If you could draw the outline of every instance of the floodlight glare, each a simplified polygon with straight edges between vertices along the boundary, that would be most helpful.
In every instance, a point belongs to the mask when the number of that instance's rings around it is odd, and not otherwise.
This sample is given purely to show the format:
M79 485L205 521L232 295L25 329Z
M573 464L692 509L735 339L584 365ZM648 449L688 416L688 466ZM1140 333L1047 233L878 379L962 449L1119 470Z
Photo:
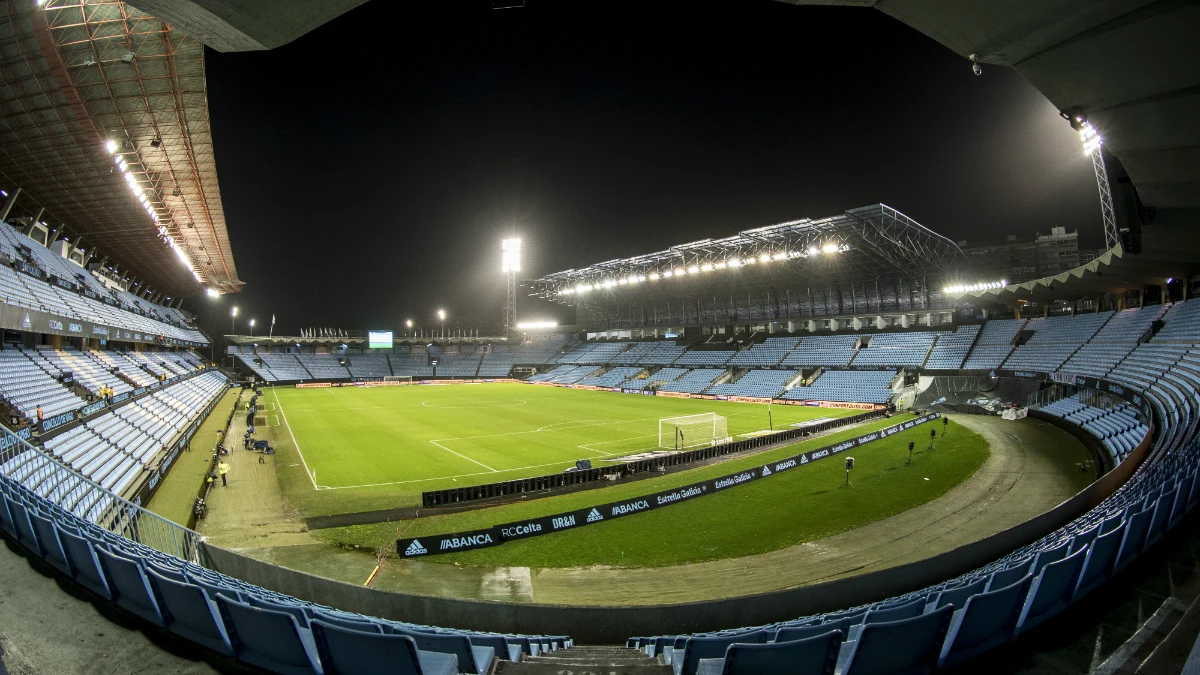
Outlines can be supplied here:
M663 272L661 276L664 278L669 278L673 276L673 272L669 270Z
M231 310L231 317L236 317L238 313L238 308L237 306L233 306Z
M549 328L553 328L557 326L557 323L552 321L534 321L532 322L524 322L518 323L516 327L519 329L530 329Z
M649 279L653 281L657 280L660 278L660 274L655 272L656 273L650 273L648 276Z
M821 248L822 252L828 254L832 254L838 252L839 248L836 243L831 242L826 244Z
M714 268L712 264L707 264L707 263L703 265L698 268L703 271L710 271Z
M206 289L206 294L211 297L219 297L220 293L215 289L211 288Z
M737 258L733 258L727 261L727 266L733 268L739 267L741 265L741 261Z
M405 323L407 328L412 328L413 324L412 320L408 319Z
M521 240L517 238L502 239L502 272L516 271L520 271L520 258Z
M107 140L105 144L106 149L110 154L116 152L118 145L115 141L111 140Z
M440 320L444 320L446 315L444 310L439 310L437 311L437 315L439 319Z
M675 273L678 276L683 276L687 274L687 270L681 267L682 268L676 268Z
M765 263L770 261L771 260L771 256L769 254L765 253L761 255L760 254L759 261Z
M700 270L699 266L694 265L687 268L688 273L693 274L697 274Z

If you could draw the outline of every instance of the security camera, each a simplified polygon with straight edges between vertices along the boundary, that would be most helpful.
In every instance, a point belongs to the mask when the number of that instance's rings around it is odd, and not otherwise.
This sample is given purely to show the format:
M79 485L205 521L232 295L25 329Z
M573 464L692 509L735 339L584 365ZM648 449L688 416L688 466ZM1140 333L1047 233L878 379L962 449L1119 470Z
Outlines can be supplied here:
M977 60L977 55L973 53L968 56L972 63L972 72L977 76L982 75L982 69Z

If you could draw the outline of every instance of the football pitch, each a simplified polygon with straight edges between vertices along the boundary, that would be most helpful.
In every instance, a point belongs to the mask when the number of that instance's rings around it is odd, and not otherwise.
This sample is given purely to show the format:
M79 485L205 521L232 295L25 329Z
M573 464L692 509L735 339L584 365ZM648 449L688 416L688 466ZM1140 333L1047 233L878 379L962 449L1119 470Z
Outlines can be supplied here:
M586 458L598 467L627 455L659 448L659 419L712 412L727 418L728 432L736 441L818 418L846 417L859 411L782 406L754 404L622 394L508 383L482 383L433 386L326 388L275 388L268 392L257 416L277 441L292 441L313 489L353 491L392 486L406 492L485 483L560 472Z

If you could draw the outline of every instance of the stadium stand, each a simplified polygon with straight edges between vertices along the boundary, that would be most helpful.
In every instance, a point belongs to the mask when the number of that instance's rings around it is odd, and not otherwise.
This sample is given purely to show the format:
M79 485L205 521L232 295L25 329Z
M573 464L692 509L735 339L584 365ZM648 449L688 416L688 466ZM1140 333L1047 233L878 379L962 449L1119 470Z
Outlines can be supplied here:
M420 351L411 352L407 353L398 348L388 356L393 374L399 376L410 376L414 378L425 377L433 377L433 368L429 363L428 355L422 346Z
M69 318L86 320L144 334L200 343L208 343L203 335L188 324L183 314L177 310L156 305L122 290L111 290L88 271L19 233L5 222L0 227L0 255L37 268L47 275L51 275L82 288L100 298L108 298L115 306L16 271L6 264L0 266L0 294L6 303Z
M535 374L529 377L526 381L531 382L551 382L555 378L573 371L576 367L567 365L560 365L548 371Z
M695 366L723 366L735 355L735 351L719 350L688 350L683 353L674 361L673 365L694 367Z
M886 404L892 395L891 383L896 377L895 371L867 371L825 370L811 385L792 387L780 397L787 400L803 400Z
M389 363L387 353L371 353L348 353L346 357L347 361L347 368L351 376L355 378L381 378L393 375Z
M782 360L781 366L847 366L855 354L858 337L853 335L837 335L835 336L807 336L803 337L797 347Z
M1093 377L1105 377L1118 364L1132 352L1134 345L1131 340L1131 344L1101 344L1089 343L1081 346L1062 366L1062 371Z
M929 332L914 332L912 333L883 333L875 335L870 338L869 346L858 351L851 362L852 366L904 366L921 367L925 362L939 333Z
M345 379L350 377L349 371L340 364L337 356L330 354L301 353L295 356L303 368L315 379Z
M581 365L587 364L592 365L605 365L613 358L629 347L629 343L615 343L601 342L599 343L584 343L569 351L560 354L553 362L557 363Z
M226 378L218 372L208 372L172 385L91 420L47 440L44 446L52 455L103 487L119 494L126 488L146 469L153 466L161 457L169 441L185 428L197 411L203 409L228 386Z
M270 370L276 380L304 380L313 379L311 374L306 370L294 354L260 354L259 356L266 368Z
M958 326L954 332L940 332L924 366L928 369L958 369L962 367L967 355L979 334L981 326L977 325Z
M662 365L669 364L685 352L685 347L678 346L672 341L648 341L635 343L629 350L614 355L608 362L614 365Z
M1200 305L1193 299L1186 302L1178 302L1170 306L1162 317L1165 323L1164 328L1155 335L1151 341L1156 343L1169 342L1195 343L1197 335L1200 335Z
M643 372L643 368L631 366L616 367L600 375L593 375L579 380L578 384L601 387L617 387L627 380Z
M1024 319L1000 320L988 321L981 331L975 346L971 351L963 365L964 369L990 369L999 368L1009 356L1013 348L1012 344L1026 322Z
M699 369L690 371L685 375L679 377L658 389L661 391L687 393L701 393L710 386L716 380L726 374L726 370L716 369Z
M0 353L0 394L9 406L31 421L36 419L36 409L41 404L44 416L49 417L81 407L87 403L57 380L58 372L47 369L48 362L42 361L43 365L28 356L23 349L2 349Z
M778 365L783 359L800 341L796 338L771 337L761 343L755 344L745 350L739 352L728 361L728 365L746 367L764 367L769 368Z
M1161 304L1143 307L1123 310L1113 313L1112 317L1089 342L1093 344L1102 343L1136 343L1151 327L1154 322L1162 317L1167 308Z
M788 381L795 377L799 373L789 370L750 370L733 382L715 385L709 388L706 393L719 396L737 396L771 398L778 396L783 390Z
M648 374L644 379L636 378L628 380L620 385L624 388L643 390L649 388L661 387L673 381L683 375L689 372L687 368L665 367L660 369L652 374Z
M1101 312L1092 314L1069 315L1032 319L1023 327L1024 331L1033 331L1033 335L1029 338L1029 343L1063 343L1080 344L1090 341L1112 316L1114 312Z
M496 345L492 352L483 353L478 373L479 377L505 377L509 376L513 367L518 365L537 366L552 363L558 352L559 343L541 341L515 345Z
M88 350L85 354L113 371L117 372L121 377L130 379L138 386L147 386L154 383L158 379L153 377L138 364L121 352L113 351Z
M106 366L71 347L67 347L62 350L56 350L50 347L38 347L37 352L61 372L72 373L76 381L94 395L98 395L102 386L110 387L118 395L132 390L133 386L113 374Z
M1138 414L1130 404L1123 402L1108 408L1095 407L1082 402L1077 394L1067 398L1058 400L1041 408L1043 412L1070 421L1083 428L1102 441L1111 454L1115 462L1123 461L1149 431L1148 426L1139 420Z

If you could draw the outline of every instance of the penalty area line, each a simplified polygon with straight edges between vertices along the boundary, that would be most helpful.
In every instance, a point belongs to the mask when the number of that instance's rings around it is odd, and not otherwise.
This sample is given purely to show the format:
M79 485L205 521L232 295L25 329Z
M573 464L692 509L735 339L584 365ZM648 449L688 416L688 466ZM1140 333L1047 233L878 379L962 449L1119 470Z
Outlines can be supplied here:
M497 473L500 471L485 464L450 449L436 441L431 440L430 442L436 446L459 457L467 460L492 471Z

